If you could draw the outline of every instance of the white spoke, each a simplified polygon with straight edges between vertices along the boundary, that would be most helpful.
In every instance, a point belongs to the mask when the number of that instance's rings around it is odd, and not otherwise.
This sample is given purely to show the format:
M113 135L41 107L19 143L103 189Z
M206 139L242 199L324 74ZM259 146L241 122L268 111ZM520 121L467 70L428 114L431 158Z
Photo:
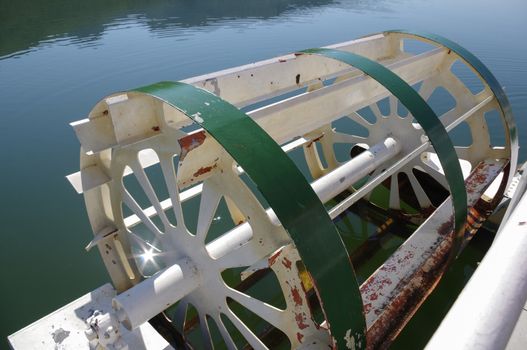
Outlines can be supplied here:
M155 251L157 253L161 253L161 250L137 235L133 232L129 232L129 234L136 243L140 246L143 251L147 251L151 249Z
M363 137L348 134L335 131L335 132L331 134L332 139L334 144L335 143L353 144L362 143L367 143L367 139Z
M430 165L426 163L421 161L419 164L420 168L421 166L425 172L429 175L436 181L441 184L444 188L448 189L449 188L445 175L440 172L436 169Z
M217 191L214 183L210 180L205 180L202 191L197 225L196 236L201 242L204 242L217 209L222 196L222 194Z
M436 88L437 84L431 80L425 80L424 82L423 80L421 87L420 87L418 92L424 100L428 100Z
M237 350L237 348L230 334L224 324L219 314L214 317L213 318L228 349L231 350Z
M408 177L409 180L412 188L417 198L419 204L421 208L427 208L431 206L431 202L429 198L411 170L410 170L406 172L405 172Z
M371 124L359 114L356 112L354 112L349 115L348 114L348 118L352 120L362 126L368 129L371 128L372 124Z
M397 173L396 173L391 176L390 191L389 204L389 208L394 209L400 209L400 202L399 187L399 183Z
M177 226L185 227L183 213L181 205L180 196L176 180L176 173L174 168L173 157L171 154L159 154L160 163L164 178L166 183L170 198L172 202L172 208L177 222Z
M283 329L285 325L283 324L284 322L283 311L250 296L233 289L227 288L226 292L227 296L231 298L250 311L257 315L270 324L279 329Z
M471 147L454 146L455 150L459 159L470 160L470 156L469 158Z
M322 152L323 154L325 159L328 164L329 169L333 169L337 167L339 164L335 156L335 154L333 146L333 141L327 137L325 137L321 140ZM331 129L329 132L332 133Z
M147 196L152 205L155 209L164 226L165 230L168 230L171 225L170 224L155 192L144 170L138 160L135 160L130 163L130 167L132 168L135 178L136 177L144 192Z
M256 350L269 350L256 335L231 311L229 309L225 314L242 335L252 347Z
M180 333L184 332L185 323L187 314L188 304L186 300L182 299L177 306L174 314L173 321L172 321L176 328Z
M376 118L377 121L384 117L383 116L379 108L377 103L374 103L369 106L369 107Z
M398 115L398 100L395 96L391 95L389 98L390 116L394 116Z
M157 227L151 220L143 211L140 207L135 200L123 186L122 189L122 197L123 201L128 207L141 221L156 237L160 238L162 233L160 231Z
M205 349L209 350L213 350L213 345L207 318L206 314L202 312L199 312L199 320L201 333Z

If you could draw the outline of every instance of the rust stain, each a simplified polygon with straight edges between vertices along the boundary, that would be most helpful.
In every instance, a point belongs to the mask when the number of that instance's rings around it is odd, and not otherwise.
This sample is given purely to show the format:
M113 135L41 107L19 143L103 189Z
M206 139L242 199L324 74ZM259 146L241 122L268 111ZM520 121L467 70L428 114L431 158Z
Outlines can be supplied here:
M454 224L454 219L452 215L449 220L445 222L438 227L437 232L440 236L445 236L450 234L453 232Z
M361 293L365 302L364 310L367 315L373 313L377 317L370 326L367 335L367 349L388 348L393 340L398 335L422 304L436 287L444 273L454 240L453 223L453 215L446 220L436 228L437 238L423 254L415 255L411 258L410 254L401 252L389 260L404 264L405 258L415 259L419 259L417 268L407 272L396 278L404 271L399 264L389 262L384 265L361 286ZM488 203L479 198L469 209L465 231L465 242L469 240L492 211ZM481 186L490 182L496 175L496 171L488 171L487 164L481 163L474 170L467 181L467 188L481 192ZM382 293L388 283L397 283L395 288L389 295ZM478 174L478 172L486 172L486 174ZM375 299L377 303L371 303ZM391 276L391 280L386 276Z
M205 131L201 131L196 133L188 135L178 140L178 144L179 143L181 148L180 161L182 161L186 156L189 152L203 144L206 138Z
M372 304L370 303L365 303L363 309L364 307L364 313L367 314L369 313L372 307Z
M284 257L282 261L283 266L290 270L292 266L292 262L286 257Z
M202 175L207 173L211 171L218 166L215 164L211 166L203 167L199 168L193 175L195 178Z
M304 318L303 314L299 313L296 313L295 315L295 319L298 327L301 331L302 330L310 326L305 323L304 322Z
M323 134L309 141L309 143L307 143L306 147L309 148L316 142L320 141L325 135L326 134Z
M297 335L297 341L298 339L299 343L302 343L304 336L304 335L298 332L297 331L296 337Z
M270 267L274 265L276 261L276 260L280 255L282 252L282 250L280 250L276 252L268 259L268 264Z
M301 306L303 303L303 301L297 288L296 287L292 287L291 290L291 294L294 302L296 306Z

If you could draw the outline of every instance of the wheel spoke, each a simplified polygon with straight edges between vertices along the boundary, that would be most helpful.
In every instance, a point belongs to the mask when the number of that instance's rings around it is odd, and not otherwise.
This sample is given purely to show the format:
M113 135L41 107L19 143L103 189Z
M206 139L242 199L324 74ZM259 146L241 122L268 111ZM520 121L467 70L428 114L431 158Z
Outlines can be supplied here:
M129 232L129 234L134 241L140 246L143 251L147 251L151 249L155 251L157 252L155 253L161 253L161 250L152 244L143 239L133 232Z
M214 346L213 345L207 318L206 314L202 312L199 312L199 319L200 329L205 349L209 350L213 350Z
M184 219L183 214L178 187L176 180L176 173L174 167L173 158L173 154L159 154L160 164L162 171L172 204L172 209L176 218L177 226L185 227Z
M268 349L258 337L231 311L229 309L225 314L242 335L253 349L258 350L266 350Z
M143 211L132 196L130 194L123 186L122 188L122 200L127 206L141 221L157 238L161 238L162 233L160 231L157 227L152 221Z
M172 322L180 333L184 332L186 317L187 315L188 303L185 299L181 299L179 303L176 308Z
M440 171L429 164L425 162L421 161L420 163L419 161L419 166L422 167L425 172L429 175L436 181L441 184L444 188L448 189L449 188L446 179L445 175L440 172Z
M367 139L363 137L348 134L335 131L335 132L331 134L332 136L333 143L356 144L359 143L367 143Z
M323 155L326 160L328 167L330 170L334 169L338 167L339 163L336 158L335 153L333 146L334 145L333 140L332 140L326 135L330 135L334 132L331 129L325 132L326 136L320 140Z
M210 180L206 180L204 183L201 195L200 206L199 210L197 227L196 234L196 238L203 242L204 242L217 209L221 199L222 194L217 191L214 183Z
M349 113L348 118L352 120L358 124L368 129L372 128L372 124L370 123L359 114L356 112L354 112L350 114Z
M231 336L223 322L219 314L218 314L213 317L213 318L226 345L229 350L237 350L237 347L234 342Z
M227 287L226 295L231 298L250 311L257 315L270 324L279 329L285 328L284 322L283 311L250 296L236 290Z
M470 160L470 155L471 147L454 146L455 150L459 159Z
M161 220L164 226L165 232L169 229L170 225L171 226L165 213L153 188L151 183L148 178L144 170L138 160L133 160L135 161L130 162L130 166L133 171L134 175L138 181L141 187L149 200L156 211L158 216Z
M425 100L428 100L437 87L437 83L433 82L433 80L429 79L424 81L423 82L418 92L421 97Z
M399 183L397 173L391 176L390 188L389 207L392 209L400 209L400 202L399 187Z
M392 116L397 116L398 114L398 100L395 96L391 95L389 98L389 102L390 114Z
M428 196L415 176L411 170L405 172L408 177L409 180L412 188L416 197L421 208L427 208L431 206L432 205L430 200Z
M376 120L379 120L384 117L383 116L381 112L377 103L374 103L369 106L369 107L376 118Z

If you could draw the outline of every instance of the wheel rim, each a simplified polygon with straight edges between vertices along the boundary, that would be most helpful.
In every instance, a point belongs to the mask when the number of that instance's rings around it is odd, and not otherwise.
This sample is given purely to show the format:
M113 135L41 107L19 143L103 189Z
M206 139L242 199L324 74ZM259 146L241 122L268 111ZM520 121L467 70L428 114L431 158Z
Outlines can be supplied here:
M329 345L336 343L340 328L347 327L347 333L341 331L340 339L363 339L364 325L360 295L355 277L347 280L346 285L355 285L359 299L351 302L361 310L339 315L340 320L322 326L314 321L307 299L297 265L291 266L287 276L268 262L268 266L279 279L279 286L286 301L285 309L281 310L247 297L241 292L227 286L220 276L222 269L243 266L260 265L278 251L288 251L284 256L292 265L299 258L296 249L300 251L310 246L310 242L298 242L299 233L297 228L295 245L285 232L294 233L294 225L284 228L271 220L254 195L239 177L240 168L236 166L233 159L214 139L209 132L187 133L180 128L173 128L172 119L164 121L154 127L157 136L134 143L115 147L109 159L113 179L121 179L124 174L130 173L128 177L136 178L151 208L142 207L121 181L111 181L109 194L113 221L118 224L120 233L118 240L123 252L121 262L129 267L124 269L133 284L152 274L144 266L146 261L157 262L159 267L168 266L185 256L189 256L200 272L200 291L194 290L179 303L173 316L175 325L184 331L184 305L193 305L203 326L201 330L203 337L207 339L207 324L214 323L228 348L233 348L233 343L225 329L225 320L221 320L223 314L249 344L255 348L266 348L261 341L230 309L226 299L232 299L284 333L293 348L307 341L323 342ZM235 242L243 246L238 249L230 248L233 255L216 255L203 245L207 230L214 217L216 206L222 196L228 197L230 205L229 215L247 218L247 223L253 230L252 243ZM170 202L178 204L179 188L202 181L202 195L195 236L182 224L186 219L183 211L177 204L170 219L165 212L167 208L159 200L143 168L158 161L169 192ZM125 97L115 96L110 98L137 99L155 108L168 108L164 100L146 95L141 92L129 92ZM184 84L164 83L161 89L179 87L200 93L216 102L221 100L209 93ZM315 292L329 294L328 285L336 280L329 275L320 277ZM143 224L151 234L150 241L125 225L134 222ZM157 154L157 161L148 160L141 165L141 152ZM180 118L181 110L168 106L172 111L168 118ZM321 304L328 320L328 305L335 304L331 301ZM174 169L173 156L179 153L178 170ZM324 208L320 205L332 229L335 229ZM345 258L338 263L350 266L349 258ZM313 281L317 282L312 269L307 268ZM342 276L348 273L338 268L334 271ZM352 319L355 325L351 327L345 319ZM335 233L334 242L341 242L339 236ZM348 290L341 293L349 299L350 294ZM251 164L244 164L244 170L251 169ZM206 151L214 148L221 150L213 153ZM326 327L332 324L330 337ZM355 334L351 332L357 324L359 328ZM343 246L340 254L348 255ZM204 304L203 300L215 300L217 301ZM209 266L211 271L206 273L204 266ZM131 215L124 218L123 210ZM150 211L152 220L144 213ZM339 260L338 254L329 258ZM200 114L192 113L197 120ZM201 151L197 157L197 145ZM291 215L290 221L299 215ZM321 225L312 225L320 230ZM195 186L187 190L194 192ZM181 124L188 128L188 122ZM216 244L217 240L206 245ZM182 236L176 239L170 236ZM211 297L215 292L217 297Z

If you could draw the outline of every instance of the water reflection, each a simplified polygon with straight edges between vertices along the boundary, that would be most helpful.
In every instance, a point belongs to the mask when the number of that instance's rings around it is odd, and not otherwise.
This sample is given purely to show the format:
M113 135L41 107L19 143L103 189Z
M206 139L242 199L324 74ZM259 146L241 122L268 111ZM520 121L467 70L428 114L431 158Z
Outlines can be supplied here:
M146 4L140 0L126 0L114 1L94 0L87 2L80 2L65 0L46 1L42 0L20 0L0 3L0 57L19 55L38 47L64 41L69 45L73 44L83 47L98 45L97 41L102 37L105 31L117 28L121 29L132 26L145 26L152 33L158 36L177 36L182 34L181 28L198 28L202 30L209 26L229 25L242 26L245 22L263 20L282 17L285 21L289 19L298 21L303 10L312 13L315 8L337 7L357 11L371 10L376 11L385 11L384 1L364 1L358 0L346 1L324 0L219 0L199 1L182 0L178 1L164 0L152 0ZM24 18L20 19L20 14L24 14Z

